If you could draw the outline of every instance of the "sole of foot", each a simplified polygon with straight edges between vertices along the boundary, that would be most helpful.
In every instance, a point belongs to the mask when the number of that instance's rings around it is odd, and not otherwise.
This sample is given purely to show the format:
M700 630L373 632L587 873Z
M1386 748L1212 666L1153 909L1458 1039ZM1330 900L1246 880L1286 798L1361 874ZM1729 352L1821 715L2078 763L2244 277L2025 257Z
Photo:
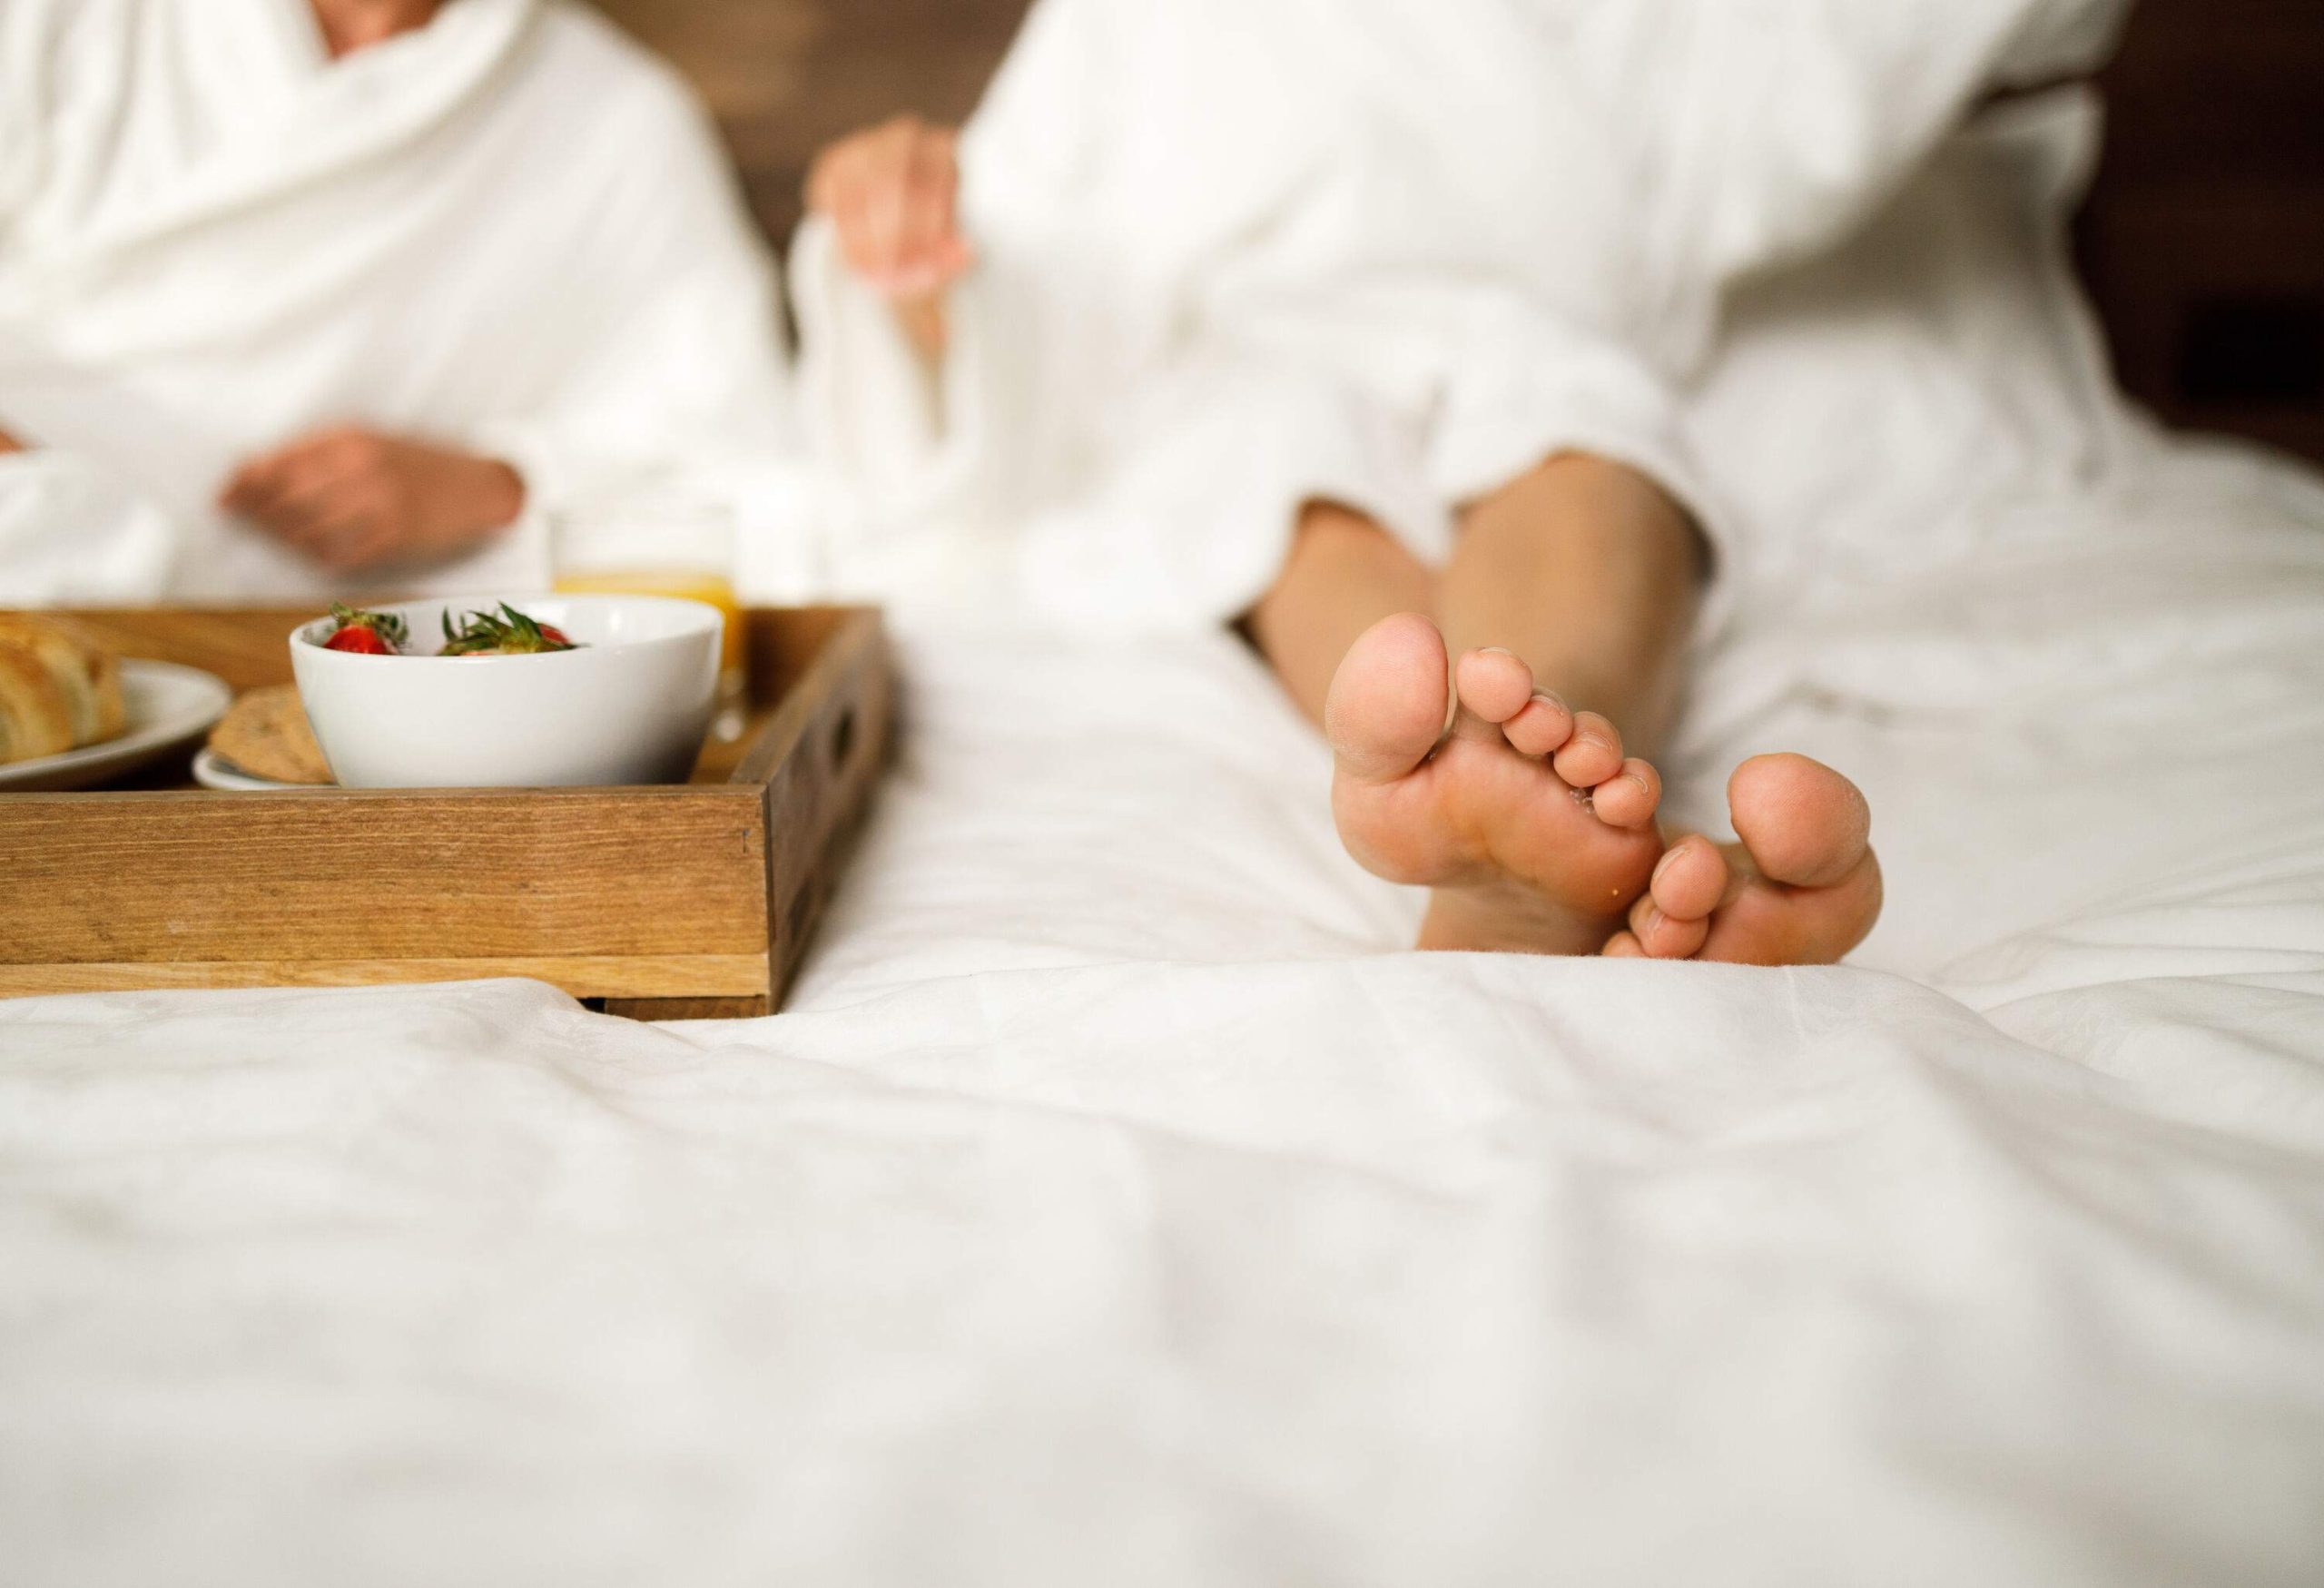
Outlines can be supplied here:
M1878 917L1882 901L1882 873L1869 843L1869 810L1862 793L1843 775L1805 755L1768 754L1743 762L1728 780L1729 817L1741 842L1721 846L1697 833L1673 843L1655 865L1648 891L1631 905L1627 924L1604 944L1609 955L1702 960L1767 966L1834 963L1862 942Z
M1410 613L1384 619L1355 641L1335 674L1326 704L1325 730L1334 754L1334 811L1343 842L1357 862L1382 877L1434 890L1419 943L1423 948L1568 953L1597 952L1642 893L1663 848L1653 822L1661 794L1659 775L1648 762L1626 755L1613 724L1538 689L1528 665L1504 650L1471 651L1452 664L1440 631L1425 617Z

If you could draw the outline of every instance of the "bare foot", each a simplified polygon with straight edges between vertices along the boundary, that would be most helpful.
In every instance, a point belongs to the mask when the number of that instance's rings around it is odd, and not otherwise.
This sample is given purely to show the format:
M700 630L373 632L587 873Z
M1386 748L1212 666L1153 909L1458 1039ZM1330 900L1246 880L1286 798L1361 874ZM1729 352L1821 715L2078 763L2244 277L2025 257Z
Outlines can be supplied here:
M1435 889L1420 938L1422 948L1595 953L1643 889L1663 847L1652 822L1660 796L1659 774L1645 761L1624 757L1620 735L1606 719L1536 691L1529 666L1503 650L1468 652L1457 669L1458 712L1447 735L1448 657L1441 633L1425 617L1405 613L1382 620L1356 640L1334 674L1325 708L1326 735L1336 755L1333 804L1342 842L1358 862L1381 877Z
M1728 781L1729 814L1741 843L1720 847L1697 833L1674 843L1655 867L1649 890L1632 905L1627 927L1606 942L1607 954L1709 960L1761 965L1835 963L1866 937L1882 907L1882 879L1876 858L1868 845L1869 811L1862 793L1838 773L1804 756L1785 754L1754 756L1738 766Z

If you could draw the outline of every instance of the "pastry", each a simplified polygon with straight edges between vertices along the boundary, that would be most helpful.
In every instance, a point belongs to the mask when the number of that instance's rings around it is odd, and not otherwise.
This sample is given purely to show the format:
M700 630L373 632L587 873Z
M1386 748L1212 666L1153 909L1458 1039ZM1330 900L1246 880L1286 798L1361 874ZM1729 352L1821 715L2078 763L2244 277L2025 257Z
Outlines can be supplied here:
M30 651L0 646L0 764L58 754L73 747L72 717L62 686Z
M289 784L328 784L334 781L303 711L295 685L282 685L249 691L239 697L212 733L208 744L217 756L250 775Z
M69 620L23 613L0 613L0 761L21 760L95 744L116 736L123 730L124 715L117 657ZM60 719L64 742L56 743Z

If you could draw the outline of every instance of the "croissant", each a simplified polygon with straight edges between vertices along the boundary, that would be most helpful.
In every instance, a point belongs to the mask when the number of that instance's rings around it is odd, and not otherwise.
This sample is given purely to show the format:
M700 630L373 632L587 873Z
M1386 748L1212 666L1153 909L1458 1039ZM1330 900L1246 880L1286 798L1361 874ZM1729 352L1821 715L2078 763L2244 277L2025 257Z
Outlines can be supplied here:
M49 755L116 737L125 725L117 658L75 626L63 619L23 614L0 614L0 764Z

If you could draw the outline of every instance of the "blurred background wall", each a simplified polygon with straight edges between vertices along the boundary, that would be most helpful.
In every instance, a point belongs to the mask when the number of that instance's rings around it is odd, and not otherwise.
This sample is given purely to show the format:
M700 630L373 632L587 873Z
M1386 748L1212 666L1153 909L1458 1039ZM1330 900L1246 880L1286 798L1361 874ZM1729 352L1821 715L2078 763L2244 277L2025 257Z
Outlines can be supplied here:
M2174 423L2253 436L2324 461L2324 0L2140 0L2122 52L2100 80L2111 107L2106 156L2078 233L2083 266L2129 391ZM830 137L908 107L940 121L964 116L1009 39L1027 0L599 0L603 9L690 74L715 108L762 224L778 240L797 222L800 185L812 153Z

